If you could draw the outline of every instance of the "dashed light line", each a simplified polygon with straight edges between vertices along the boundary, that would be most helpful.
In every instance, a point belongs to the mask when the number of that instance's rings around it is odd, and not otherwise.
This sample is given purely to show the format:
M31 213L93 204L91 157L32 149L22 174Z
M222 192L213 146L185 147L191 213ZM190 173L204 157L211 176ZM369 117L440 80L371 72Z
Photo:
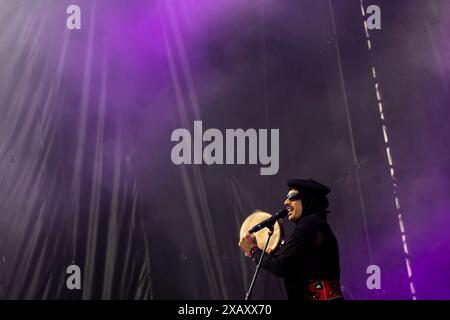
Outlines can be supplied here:
M381 102L378 103L379 109L380 117L383 122L385 119L384 117L383 106Z
M405 232L403 223L401 219L399 220L399 224L401 232L402 233L404 233Z
M393 166L392 158L390 152L390 148L388 147L386 147L386 151L389 165L392 166Z
M400 209L400 206L398 197L396 195L395 199L395 203L396 209Z
M405 258L406 265L407 267L408 277L410 278L412 277L412 273L410 265L410 262L408 258Z
M391 167L390 170L390 174L392 178L395 178L395 173L394 168ZM395 190L394 192L396 192Z
M411 281L410 286L410 288L412 293L415 294L415 288L413 283ZM412 298L415 300L417 299Z
M403 241L403 248L405 253L408 254L408 249L406 241L406 239L404 243Z
M380 92L380 86L377 77L377 72L375 66L371 66L371 70L374 83L378 106L380 119L382 123L382 129L386 151L387 160L389 164L389 170L392 182L395 206L398 213L399 228L400 228L402 242L405 262L408 276L411 295L413 300L417 300L415 287L412 278L412 272L409 258L409 253L404 223L400 212L400 202L397 193L397 187L394 166L391 155L391 150L389 144L388 128L385 122L382 100L382 96ZM361 13L363 17L365 34L367 42L368 50L372 52L372 45L366 19L365 18L365 12L363 0L360 0Z
M388 139L387 130L386 126L384 124L382 125L383 131L384 140L386 144L388 143Z
M380 103L381 99L381 95L378 89L377 88L376 92L377 99Z
M366 37L368 38L371 36L369 34L366 20L364 20L364 26Z

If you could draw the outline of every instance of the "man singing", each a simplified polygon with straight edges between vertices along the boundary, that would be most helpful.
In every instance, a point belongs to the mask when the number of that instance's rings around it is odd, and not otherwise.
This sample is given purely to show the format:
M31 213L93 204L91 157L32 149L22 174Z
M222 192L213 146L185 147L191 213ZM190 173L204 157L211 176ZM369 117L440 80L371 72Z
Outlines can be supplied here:
M336 238L327 222L327 208L329 204L326 195L330 192L329 188L313 180L292 179L287 182L289 190L284 204L288 212L288 220L296 224L295 228L288 242L281 248L279 253L265 255L261 264L262 268L284 279L288 300L322 300L343 299L339 281L340 277L339 256L338 246ZM262 253L258 246L254 234L247 233L239 242L241 249L257 263Z

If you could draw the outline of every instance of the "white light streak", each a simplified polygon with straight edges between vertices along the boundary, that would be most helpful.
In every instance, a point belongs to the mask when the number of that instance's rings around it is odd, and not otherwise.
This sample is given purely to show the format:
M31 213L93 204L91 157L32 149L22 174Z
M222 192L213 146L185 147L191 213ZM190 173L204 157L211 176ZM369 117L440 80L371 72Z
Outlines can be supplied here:
M388 143L388 139L387 130L386 126L384 124L382 125L383 131L384 140L386 144Z
M399 210L400 208L399 200L398 197L395 197L395 201L396 209Z
M402 219L401 220L401 215L399 218L399 223L400 229L402 234L406 232L405 231Z
M382 121L382 129L386 150L387 159L389 164L389 170L394 190L394 197L396 209L398 212L400 209L400 205L396 190L397 187L394 167L391 155L389 144L389 140L387 127L385 123L384 111L383 110L382 99L380 91L380 86L377 80L377 74L375 66L372 66L371 69L374 82L375 89L379 111L380 118ZM411 294L413 300L417 300L415 288L412 279L412 273L409 258L408 260L409 252L406 237L405 227L403 221L401 213L398 213L398 217L402 240L405 261L408 274L409 281ZM372 44L365 17L364 3L363 0L360 0L361 13L364 19L364 29L367 40L368 51L372 51Z
M406 258L405 259L407 269L408 277L410 278L412 277L412 273L409 260L410 259Z
M390 166L393 166L393 164L390 152L390 148L388 147L386 147L386 151L388 159L388 162Z

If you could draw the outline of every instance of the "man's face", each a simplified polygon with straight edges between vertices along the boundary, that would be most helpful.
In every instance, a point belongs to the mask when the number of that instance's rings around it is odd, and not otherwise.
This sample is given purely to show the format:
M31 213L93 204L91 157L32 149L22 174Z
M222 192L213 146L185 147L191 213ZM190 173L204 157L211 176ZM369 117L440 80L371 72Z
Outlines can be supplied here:
M302 205L301 201L298 196L299 195L299 191L295 189L290 189L287 194L287 198L284 202L285 206L288 211L288 220L294 222L299 220L301 216L302 212Z

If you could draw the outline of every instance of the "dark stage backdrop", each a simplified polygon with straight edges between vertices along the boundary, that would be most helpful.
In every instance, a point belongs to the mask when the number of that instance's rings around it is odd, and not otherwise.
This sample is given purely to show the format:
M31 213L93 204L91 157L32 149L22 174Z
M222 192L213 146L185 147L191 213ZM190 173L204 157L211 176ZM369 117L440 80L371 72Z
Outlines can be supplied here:
M446 0L371 1L347 0L75 0L0 0L0 299L243 299L255 265L238 249L240 223L255 209L273 212L281 208L287 189L286 178L299 177L316 179L331 187L329 221L339 240L343 289L347 299L449 299L450 263L448 226L450 222L450 164L449 53L450 2ZM273 175L260 175L261 164L175 165L171 159L173 130L184 127L193 134L195 120L202 121L203 129L214 128L225 134L226 129L279 129L279 171ZM282 282L263 270L255 289L255 299L285 299ZM373 3L381 8L381 30L366 30L364 10ZM67 7L75 3L81 8L81 30L66 29ZM69 265L79 265L81 272L81 290L69 290L66 285ZM368 266L377 264L381 271L381 289L371 290L366 285ZM293 227L284 222L287 237Z

